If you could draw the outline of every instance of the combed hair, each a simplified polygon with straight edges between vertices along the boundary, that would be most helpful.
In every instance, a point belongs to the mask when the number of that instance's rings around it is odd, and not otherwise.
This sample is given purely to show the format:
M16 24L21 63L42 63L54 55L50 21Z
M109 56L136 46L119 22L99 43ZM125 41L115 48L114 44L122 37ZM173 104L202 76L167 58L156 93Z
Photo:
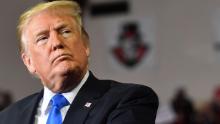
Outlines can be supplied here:
M68 14L74 18L81 28L82 30L83 35L85 35L87 39L88 37L88 35L84 29L82 25L81 13L81 9L79 5L76 2L72 1L65 0L61 0L59 1L47 2L43 2L38 4L27 10L22 14L21 15L18 22L17 29L17 34L19 42L19 49L20 53L23 53L25 50L25 42L28 42L23 40L25 39L22 38L22 34L25 27L26 26L27 26L32 17L37 14L43 11L47 10L51 10L62 9L67 10Z

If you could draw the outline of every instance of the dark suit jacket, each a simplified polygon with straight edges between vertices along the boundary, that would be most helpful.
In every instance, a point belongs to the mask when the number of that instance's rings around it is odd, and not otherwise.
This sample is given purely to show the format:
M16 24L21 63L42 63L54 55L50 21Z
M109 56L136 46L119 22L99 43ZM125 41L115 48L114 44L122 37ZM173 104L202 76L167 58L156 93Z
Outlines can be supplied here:
M80 90L75 99L71 105L64 120L63 124L154 124L157 110L158 106L158 98L156 94L148 87L134 84L130 84L120 83L110 80L98 80L90 73L89 78ZM40 101L43 95L43 91L32 95L17 102L4 110L0 114L0 124L33 124L37 108ZM91 103L90 106L85 104L87 103Z

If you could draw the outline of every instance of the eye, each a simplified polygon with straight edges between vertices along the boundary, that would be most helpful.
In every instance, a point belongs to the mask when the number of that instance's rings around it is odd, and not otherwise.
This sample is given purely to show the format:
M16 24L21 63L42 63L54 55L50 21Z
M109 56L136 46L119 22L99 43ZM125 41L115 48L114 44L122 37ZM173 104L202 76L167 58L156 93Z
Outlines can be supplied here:
M65 29L61 30L61 33L63 37L67 37L71 34L71 30L69 29Z
M68 29L65 29L61 32L64 33L69 33L72 32Z
M36 43L45 42L48 38L48 36L44 35L42 35L37 38Z

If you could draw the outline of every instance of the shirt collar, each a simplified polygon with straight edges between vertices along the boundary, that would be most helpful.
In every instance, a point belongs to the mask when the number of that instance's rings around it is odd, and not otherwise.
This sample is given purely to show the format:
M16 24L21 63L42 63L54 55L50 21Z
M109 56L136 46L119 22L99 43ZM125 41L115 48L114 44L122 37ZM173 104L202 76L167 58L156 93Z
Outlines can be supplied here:
M70 104L72 103L77 94L88 78L89 76L89 71L87 71L85 75L81 81L74 89L69 92L65 93L62 93L63 96L67 99ZM44 85L44 92L42 101L41 112L46 112L48 109L51 98L57 93L54 93L46 87Z

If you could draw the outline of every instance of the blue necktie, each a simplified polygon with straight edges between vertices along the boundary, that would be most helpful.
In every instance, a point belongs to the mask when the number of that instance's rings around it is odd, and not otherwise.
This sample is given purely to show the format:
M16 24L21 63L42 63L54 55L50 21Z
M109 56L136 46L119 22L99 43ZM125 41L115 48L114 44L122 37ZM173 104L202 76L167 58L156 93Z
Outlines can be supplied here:
M51 100L52 104L52 107L50 111L49 116L47 120L47 124L62 124L62 116L60 110L62 107L69 105L69 103L64 96L60 94L56 94Z

